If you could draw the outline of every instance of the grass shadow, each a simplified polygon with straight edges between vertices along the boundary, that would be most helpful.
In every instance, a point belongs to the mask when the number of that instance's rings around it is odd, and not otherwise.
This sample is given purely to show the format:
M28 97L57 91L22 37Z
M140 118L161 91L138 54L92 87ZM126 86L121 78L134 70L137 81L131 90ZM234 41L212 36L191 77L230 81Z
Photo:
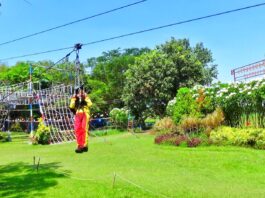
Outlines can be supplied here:
M47 189L56 186L58 183L56 179L66 177L62 174L55 171L60 167L58 163L53 163L41 164L38 173L35 166L22 162L13 163L6 165L0 165L0 197L20 198L29 197L39 197L45 195L45 189Z

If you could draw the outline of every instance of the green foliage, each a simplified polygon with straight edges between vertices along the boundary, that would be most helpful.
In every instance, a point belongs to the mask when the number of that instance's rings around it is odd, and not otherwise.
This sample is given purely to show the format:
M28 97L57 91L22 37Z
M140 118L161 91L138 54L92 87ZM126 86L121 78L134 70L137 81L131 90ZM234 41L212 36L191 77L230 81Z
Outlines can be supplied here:
M108 52L103 52L102 56L90 58L88 61L87 65L93 69L92 71L91 78L94 81L89 81L88 84L93 87L92 96L92 100L95 96L96 100L92 102L96 105L94 106L92 111L95 112L109 111L113 108L116 107L120 108L124 106L124 105L121 99L122 94L125 84L125 73L129 67L129 65L134 64L136 57L150 50L146 48L137 49L139 48L131 48L129 49L125 49L122 53L121 49L112 50ZM100 84L97 82L102 82L101 87L95 87L95 83Z
M227 124L234 127L242 127L249 126L259 128L265 128L265 111L264 107L265 103L265 80L256 80L251 82L245 83L232 84L222 83L213 84L212 86L208 87L195 86L193 89L193 97L198 101L200 96L199 92L203 89L204 94L205 98L209 100L209 109L214 108L220 106L224 112L226 125Z
M182 117L181 122L179 124L179 128L181 132L187 134L197 132L195 133L199 133L202 127L201 126L201 121L198 117L188 116L186 117Z
M189 116L195 117L199 117L200 115L198 103L193 99L192 94L189 88L180 88L178 91L176 98L176 102L174 106L173 118L176 124L180 123L182 118Z
M19 122L14 122L16 123L12 123L11 126L9 130L13 132L23 132L23 130Z
M39 118L38 122L39 122L38 128L37 129L34 133L33 137L32 138L32 143L35 144L50 144L50 133L51 131L49 127L47 125L46 127L42 119L43 118Z
M50 61L41 61L37 62L18 62L14 65L9 67L3 66L5 65L0 66L0 82L1 82L6 85L10 84L14 84L28 81L29 79L29 72L30 64L33 68L33 72L32 77L33 82L41 81L41 87L43 88L47 88L51 86L52 84L56 84L60 83L69 84L73 83L74 79L73 78L74 74L70 73L69 70L73 70L75 64L71 63L57 64L56 67L61 69L62 71L60 72L56 70L53 70L54 63ZM42 67L48 67L52 69L47 70L46 69ZM62 72L64 69L68 71L66 72ZM82 63L80 67L83 67ZM37 66L43 66L39 67Z
M204 89L199 89L198 92L198 97L196 97L196 101L199 107L199 111L205 116L210 113L212 113L215 109L216 108L213 103L212 99L206 95Z
M124 109L114 108L114 109L110 111L110 117L112 122L114 126L118 128L125 129L127 128L128 121L128 117L129 113L128 110Z
M91 110L91 112L92 114L98 112L103 112L108 111L109 105L104 99L105 93L106 93L108 89L107 85L103 82L98 80L87 79L86 82L86 84L90 86L92 88L92 92L89 95L90 98L93 103Z
M134 64L130 65L128 70L126 73L126 82L123 95L123 99L128 107L141 123L148 116L153 115L164 116L166 111L166 106L170 100L174 97L179 87L188 86L188 87L192 86L196 83L204 83L211 80L205 76L205 71L209 70L208 65L212 60L210 51L204 48L203 45L199 45L195 48L191 47L189 41L185 39L179 40L172 38L171 40L157 47L156 49L142 55L135 60ZM202 54L205 54L203 59L197 58ZM211 78L215 76L215 72L213 72Z
M231 145L244 146L251 147L259 149L265 149L265 131L264 129L244 128L241 129L228 127L221 127L216 130L212 132L211 133L210 138L213 142L213 143L221 145Z
M207 134L208 136L210 133L210 131L218 127L223 123L225 119L224 114L221 108L219 107L217 107L217 108L213 113L209 114L205 117L202 119L201 120L201 124L203 128L204 126L205 131Z
M8 142L8 136L7 132L0 132L0 142Z
M166 117L162 119L157 121L156 122L153 128L156 133L159 134L166 134L175 133L177 132L177 128L173 120L169 117Z
M174 112L174 107L176 103L176 98L175 98L171 100L170 100L167 105L166 110L166 115L172 117Z
M194 133L194 132L198 133L203 132L208 136L209 136L211 131L216 128L220 126L223 122L224 120L224 116L223 112L221 108L217 108L214 112L206 115L207 116L203 118L193 117L194 116L183 117L179 125L179 128L181 132L188 133Z

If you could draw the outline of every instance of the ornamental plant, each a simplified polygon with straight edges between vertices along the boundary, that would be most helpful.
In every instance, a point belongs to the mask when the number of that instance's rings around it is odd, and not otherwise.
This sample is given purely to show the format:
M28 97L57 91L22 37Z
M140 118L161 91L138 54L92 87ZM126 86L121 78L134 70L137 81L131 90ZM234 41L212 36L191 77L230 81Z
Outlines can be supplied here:
M155 132L159 134L166 134L175 133L177 132L177 128L173 120L169 117L166 117L162 119L157 121L156 122L153 129L154 129Z
M214 144L225 145L233 145L240 146L251 147L259 149L265 149L265 131L264 129L246 128L242 129L238 128L225 127L221 127L211 132L210 138L211 140Z
M257 80L246 83L216 83L209 87L197 86L192 89L192 94L194 99L198 101L201 97L201 91L204 95L204 98L210 101L209 105L210 109L212 108L221 107L224 113L225 117L225 123L231 126L238 127L244 127L249 126L257 128L265 128L265 81L263 78L262 80Z
M176 102L174 106L173 113L173 119L176 124L179 124L184 116L188 117L186 116L200 117L201 114L200 113L198 104L193 98L191 90L188 88L184 87L179 89L176 98Z
M110 117L112 121L116 128L124 129L127 128L128 119L129 113L129 111L124 108L118 109L120 108L115 108L110 111Z
M45 123L44 123L42 118L39 118L38 121L38 127L36 131L34 133L32 138L31 136L32 144L50 144L50 134L51 132L50 127L46 126Z

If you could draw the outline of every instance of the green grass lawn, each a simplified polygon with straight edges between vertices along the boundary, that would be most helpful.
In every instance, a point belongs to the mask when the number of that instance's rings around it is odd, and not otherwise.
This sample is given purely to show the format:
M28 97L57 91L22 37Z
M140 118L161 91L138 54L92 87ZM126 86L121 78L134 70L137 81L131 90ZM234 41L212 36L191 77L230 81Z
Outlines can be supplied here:
M138 198L145 197L181 197L204 198L249 197L260 198L265 197L265 151L233 147L210 147L188 148L168 146L160 146L153 143L154 136L144 134L138 135L139 139L128 133L104 137L97 137L91 139L88 153L74 154L75 143L44 146L33 146L21 141L15 141L11 143L0 143L0 197L54 197L59 198L72 197L134 197ZM40 164L38 173L33 163L33 156L40 157ZM113 173L118 174L113 188ZM128 180L136 185L134 185L124 180Z

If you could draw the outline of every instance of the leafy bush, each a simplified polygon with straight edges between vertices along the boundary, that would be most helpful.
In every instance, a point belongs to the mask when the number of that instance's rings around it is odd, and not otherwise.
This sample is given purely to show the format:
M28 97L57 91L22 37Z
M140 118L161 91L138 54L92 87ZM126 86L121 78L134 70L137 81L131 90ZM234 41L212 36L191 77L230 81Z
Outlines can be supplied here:
M114 125L118 128L125 129L127 128L128 120L128 110L121 108L123 109L115 108L110 111L110 117Z
M192 96L193 96L189 88L180 88L178 91L176 98L176 102L174 106L173 114L173 118L176 124L180 123L182 118L186 116L200 117L199 107L195 100L194 100Z
M200 119L196 117L189 116L184 118L181 121L180 126L179 124L180 130L184 133L200 132L198 131L200 130L201 120Z
M265 130L264 130L260 133L259 133L257 138L256 139L256 147L260 149L265 149Z
M188 141L188 137L185 135L180 135L176 136L176 137L171 139L171 140L173 144L173 145L178 146L179 146L186 143Z
M154 126L154 131L157 133L162 134L175 133L177 132L177 128L175 124L171 118L170 117L166 117L162 119L157 121Z
M50 127L46 126L45 125L41 117L38 121L39 123L37 130L34 133L34 134L32 138L32 143L35 144L50 144L50 134L51 130Z
M10 131L15 132L23 132L23 130L19 122L16 122L12 124L10 128Z
M180 124L179 125L180 130L185 133L191 133L196 132L198 133L203 131L207 133L206 134L210 135L211 130L212 130L220 126L224 120L224 115L221 108L218 107L214 112L209 114L204 118L200 118L189 116L182 119Z
M164 135L157 136L155 139L155 143L158 144L168 144L176 146L184 145L185 146L192 147L196 147L202 143L202 140L198 137L189 138L187 135L182 135L166 134L162 134Z
M172 134L163 134L158 136L155 138L155 143L157 144L161 144L169 141L169 139L170 139L175 136Z
M265 131L264 129L244 128L241 129L228 127L221 127L211 133L210 138L213 142L214 144L225 145L229 145L244 146L256 148L261 149L265 149Z
M201 88L199 88L196 95L195 94L197 105L198 103L199 110L201 114L206 115L213 112L215 108L215 107L211 98L212 97L207 96L205 92L205 89ZM193 96L194 98L194 95Z
M0 142L8 142L8 136L7 132L0 132Z
M174 98L174 99L169 101L166 108L166 114L171 117L172 116L173 116L174 111L174 107L176 103L176 98Z
M210 135L210 131L220 126L223 122L225 118L224 119L224 115L222 109L220 107L216 107L218 108L212 113L207 115L205 118L201 119L201 122L202 128L203 126L207 135Z
M210 87L195 86L192 90L193 97L198 101L202 98L200 93L203 88L204 92L205 98L210 101L210 106L204 105L206 107L210 110L212 105L215 109L218 105L222 108L225 118L225 122L229 125L235 127L242 127L249 126L257 128L264 128L265 126L265 79L257 80L246 83L233 83L229 84L225 83L218 83L214 84Z
M202 140L200 138L196 137L192 138L187 140L187 146L190 147L196 147L202 143Z

